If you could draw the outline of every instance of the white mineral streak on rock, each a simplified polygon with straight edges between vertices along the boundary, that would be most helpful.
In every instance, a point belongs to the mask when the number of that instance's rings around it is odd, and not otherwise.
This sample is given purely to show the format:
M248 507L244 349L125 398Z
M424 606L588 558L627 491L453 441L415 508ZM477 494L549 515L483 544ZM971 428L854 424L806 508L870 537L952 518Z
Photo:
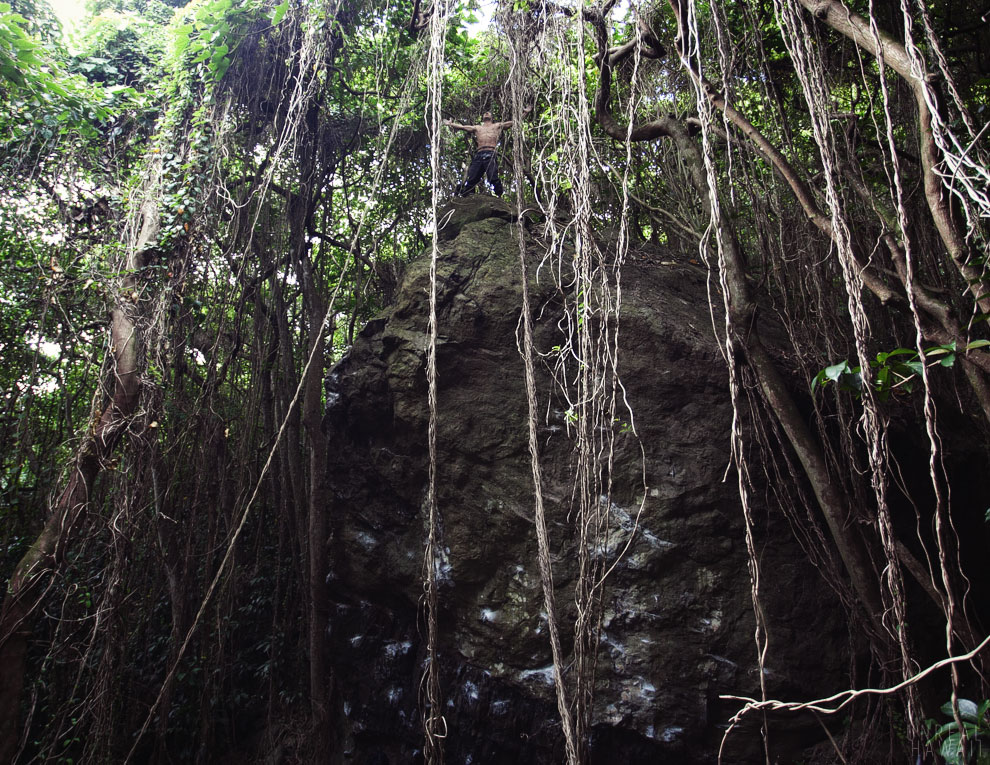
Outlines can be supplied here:
M535 680L547 685L553 685L555 680L555 672L553 664L537 669L524 670L518 674L518 679L524 682Z

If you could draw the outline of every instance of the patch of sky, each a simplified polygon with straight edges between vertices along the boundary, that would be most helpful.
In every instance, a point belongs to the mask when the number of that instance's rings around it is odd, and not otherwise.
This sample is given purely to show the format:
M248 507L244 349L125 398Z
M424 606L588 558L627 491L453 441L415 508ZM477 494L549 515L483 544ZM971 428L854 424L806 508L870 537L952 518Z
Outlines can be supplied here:
M86 14L85 4L84 0L50 0L50 4L55 14L63 25L63 34L66 35L81 28L84 15Z

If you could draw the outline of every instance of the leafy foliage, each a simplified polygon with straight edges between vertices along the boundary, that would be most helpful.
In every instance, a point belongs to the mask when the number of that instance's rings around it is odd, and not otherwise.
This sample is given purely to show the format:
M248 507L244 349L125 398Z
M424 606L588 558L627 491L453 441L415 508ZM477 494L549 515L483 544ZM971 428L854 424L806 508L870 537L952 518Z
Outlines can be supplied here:
M133 12L121 12L105 11L91 20L76 42L76 51L68 60L69 69L105 86L123 86L142 89L148 84L160 81L165 73L164 66L167 38L163 26Z
M933 720L926 721L932 734L928 744L940 744L939 753L947 765L966 765L970 763L985 765L990 762L990 718L986 715L990 709L990 700L986 700L978 705L971 700L960 698L958 702L959 716L962 722L962 731L955 719L940 726ZM941 707L942 713L950 717L954 716L951 700ZM967 739L967 756L963 758L963 730Z
M898 348L891 351L878 353L870 365L876 374L869 382L879 395L881 401L897 391L912 392L922 373L924 363L914 349ZM831 381L841 390L861 395L863 382L860 366L850 366L847 359L818 371L811 383L812 392ZM956 364L958 350L955 341L948 344L930 347L924 351L924 359L931 362L928 366L952 367ZM969 342L966 346L966 352L990 347L990 341L981 339Z

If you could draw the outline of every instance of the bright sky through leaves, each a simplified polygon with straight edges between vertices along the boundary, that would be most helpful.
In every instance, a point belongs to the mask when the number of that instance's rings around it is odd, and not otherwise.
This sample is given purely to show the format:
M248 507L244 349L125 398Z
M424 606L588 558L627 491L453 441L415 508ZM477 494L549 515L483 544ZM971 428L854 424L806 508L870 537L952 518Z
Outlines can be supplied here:
M50 0L51 7L62 23L64 29L67 33L80 23L85 13L85 5L84 0Z

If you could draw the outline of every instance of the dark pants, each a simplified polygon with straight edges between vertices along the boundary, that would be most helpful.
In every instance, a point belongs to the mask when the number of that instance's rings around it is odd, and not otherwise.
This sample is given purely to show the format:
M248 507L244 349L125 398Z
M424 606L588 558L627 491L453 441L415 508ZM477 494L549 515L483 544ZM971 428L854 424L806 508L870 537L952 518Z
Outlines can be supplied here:
M457 196L465 196L472 192L481 180L483 175L487 176L488 183L492 186L495 195L500 196L503 190L502 184L498 177L498 167L494 150L483 150L475 153L468 170L466 179L454 189Z

